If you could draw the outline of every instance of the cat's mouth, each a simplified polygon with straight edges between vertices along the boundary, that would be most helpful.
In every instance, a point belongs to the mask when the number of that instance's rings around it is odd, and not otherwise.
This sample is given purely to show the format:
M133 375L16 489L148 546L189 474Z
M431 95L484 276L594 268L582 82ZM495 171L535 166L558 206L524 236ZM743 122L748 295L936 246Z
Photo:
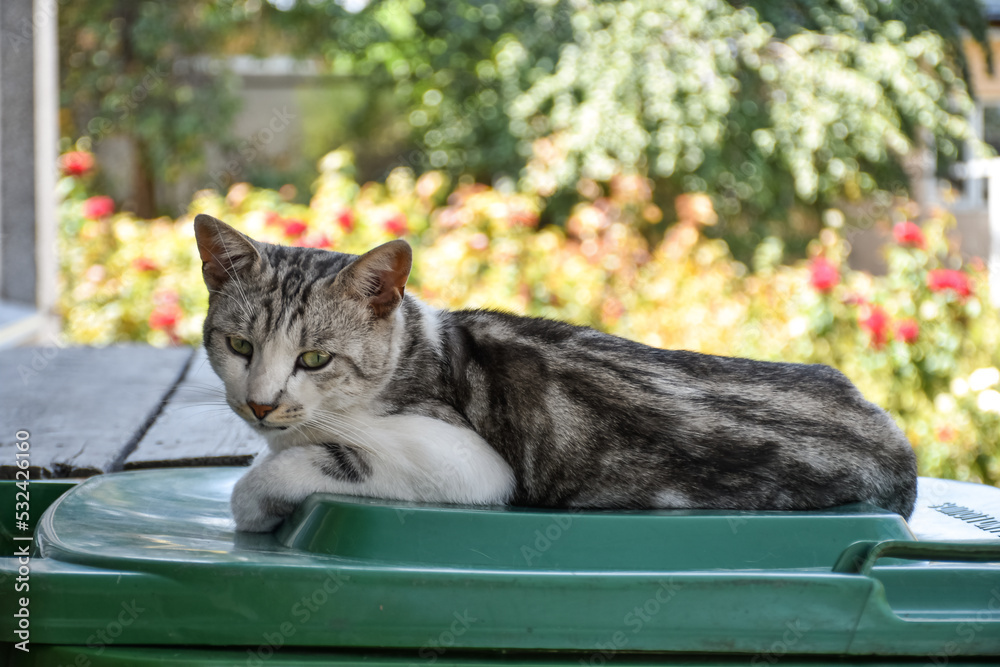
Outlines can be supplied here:
M280 426L268 424L259 421L251 422L251 426L259 430L264 431L281 431L286 430L290 427L286 426Z

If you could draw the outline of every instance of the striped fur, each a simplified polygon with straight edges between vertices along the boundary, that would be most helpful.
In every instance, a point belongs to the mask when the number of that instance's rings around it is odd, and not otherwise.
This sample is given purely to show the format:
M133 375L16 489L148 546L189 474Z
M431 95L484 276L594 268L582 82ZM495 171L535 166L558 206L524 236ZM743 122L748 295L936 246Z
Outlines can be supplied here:
M582 327L485 310L445 311L432 308L403 293L410 249L398 240L360 257L315 249L281 247L253 241L211 217L197 216L196 229L211 297L204 334L211 363L225 383L230 406L268 439L269 447L233 491L233 512L240 530L270 530L308 494L323 491L410 500L571 508L692 508L810 510L865 500L908 517L915 501L916 465L911 446L890 417L863 397L844 375L827 366L764 362L657 349ZM317 371L295 367L297 355L310 349L334 353L331 364ZM251 359L232 353L224 339L235 334L254 344ZM254 415L247 401L277 406L261 420Z

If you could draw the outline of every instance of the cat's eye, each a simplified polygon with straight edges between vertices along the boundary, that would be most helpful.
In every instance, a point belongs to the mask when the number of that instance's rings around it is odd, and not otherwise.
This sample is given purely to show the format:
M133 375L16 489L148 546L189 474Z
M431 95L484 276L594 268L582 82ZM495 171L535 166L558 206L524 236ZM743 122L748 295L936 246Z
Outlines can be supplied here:
M252 355L253 347L250 342L237 336L228 336L226 340L230 349L235 353L242 356L249 357Z
M332 355L325 352L313 350L305 352L299 356L298 362L301 367L311 370L315 370L323 367L332 359Z

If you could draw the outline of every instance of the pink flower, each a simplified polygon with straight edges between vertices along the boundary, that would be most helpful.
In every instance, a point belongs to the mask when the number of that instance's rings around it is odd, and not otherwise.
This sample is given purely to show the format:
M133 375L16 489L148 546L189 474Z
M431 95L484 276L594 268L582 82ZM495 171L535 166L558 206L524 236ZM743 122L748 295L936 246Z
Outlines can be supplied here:
M322 248L332 248L332 242L326 234L320 234L318 235L310 235L299 240L297 244L299 247Z
M337 215L336 220L341 229L346 233L353 231L354 225L354 217L352 211L349 209L344 209Z
M899 245L914 247L922 249L925 247L925 237L920 227L914 223L909 221L905 221L896 224L893 228L894 238Z
M60 156L60 167L65 174L71 176L80 176L90 171L94 166L95 162L93 154L85 151L71 151Z
M528 227L535 227L538 222L538 216L534 212L516 209L509 214L510 223L515 226Z
M958 431L949 425L945 425L937 429L936 434L938 440L942 442L952 442L958 437Z
M404 215L400 213L398 213L386 219L383 223L383 228L388 232L396 236L403 236L409 232L407 221Z
M908 344L914 344L919 336L919 325L917 321L911 318L898 321L896 327L896 331L898 338Z
M298 219L289 219L284 222L284 231L287 236L294 237L301 236L308 228L307 224L303 221Z
M871 307L868 317L859 321L861 326L869 331L872 345L877 349L881 349L888 339L891 321L889 316L881 306L876 305Z
M486 234L482 233L475 234L469 239L468 244L472 249L480 251L486 250L490 244L490 239Z
M972 286L968 275L961 271L946 269L937 269L929 272L927 278L927 285L930 290L936 292L941 292L947 290L951 290L963 297L969 297L972 293Z
M601 311L602 320L609 323L613 323L619 319L624 314L625 310L624 306L619 300L609 296L602 304Z
M179 295L175 292L169 290L156 293L154 297L154 307L148 319L149 326L153 329L163 330L172 333L177 324L183 317L183 312L179 304Z
M133 268L139 271L155 271L159 270L158 265L152 260L146 257L142 256L133 260L132 263Z
M839 283L840 278L839 269L834 264L824 257L818 256L812 262L810 266L810 281L812 286L817 290L821 292L828 292Z
M184 314L179 303L180 299L178 294L170 289L153 294L154 307L148 318L148 324L151 329L164 331L173 344L179 344L181 340L176 331L177 324L183 319Z
M114 201L109 196L95 196L89 198L83 202L82 209L82 213L87 219L98 220L114 213L115 209Z
M703 193L686 193L675 197L674 204L679 222L695 223L705 225L711 225L716 222L717 216L711 198Z

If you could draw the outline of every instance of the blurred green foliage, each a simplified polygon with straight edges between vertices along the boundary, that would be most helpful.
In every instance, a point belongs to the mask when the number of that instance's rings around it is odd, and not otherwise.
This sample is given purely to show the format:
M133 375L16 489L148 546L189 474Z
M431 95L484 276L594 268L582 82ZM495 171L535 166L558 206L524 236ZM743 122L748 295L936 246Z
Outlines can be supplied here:
M182 0L170 3L90 0L66 5L60 15L64 101L74 122L68 133L105 135L97 126L132 135L147 172L164 179L198 167L205 142L226 143L234 106L232 83L222 70L183 73L174 66L196 55L288 53L320 63L326 72L362 82L368 94L362 101L328 111L355 137L351 143L365 177L383 177L394 166L433 170L543 196L543 221L563 224L574 203L608 190L616 174L650 176L664 219L654 235L676 219L671 203L680 192L708 192L724 224L718 227L737 255L746 259L763 236L780 233L794 252L817 234L823 210L833 207L846 211L849 223L865 226L908 187L904 159L914 146L927 146L943 166L959 157L963 144L974 140L965 116L971 108L961 41L964 33L985 41L986 23L978 0L916 3L891 0L627 0L603 3L593 0L377 0L355 14L333 0L270 3L262 0ZM150 66L161 75L152 88L143 80ZM130 104L138 89L147 100Z
M227 3L186 0L171 3L111 0L59 3L59 49L63 137L86 150L111 136L127 137L134 162L132 192L138 214L149 217L158 212L154 194L156 181L169 182L184 174L204 169L206 139L221 139L224 147L235 109L234 79L222 70L196 70L192 57L217 54L229 34L240 27L245 18L225 11Z
M957 159L965 142L976 143L965 117L972 105L964 79L963 30L984 41L986 26L978 1L919 3L837 0L723 2L718 0L534 1L486 4L461 0L398 0L378 4L365 19L378 25L345 47L361 57L362 66L380 62L403 100L420 158L408 166L472 174L482 182L518 181L521 190L546 197L546 219L562 220L583 189L604 188L615 174L646 174L654 179L654 196L672 222L670 202L682 192L709 192L724 223L724 235L738 255L746 257L764 235L778 233L797 251L818 232L821 212L829 206L847 210L850 224L870 225L871 201L885 206L908 186L902 160L916 146L927 146L943 165Z

